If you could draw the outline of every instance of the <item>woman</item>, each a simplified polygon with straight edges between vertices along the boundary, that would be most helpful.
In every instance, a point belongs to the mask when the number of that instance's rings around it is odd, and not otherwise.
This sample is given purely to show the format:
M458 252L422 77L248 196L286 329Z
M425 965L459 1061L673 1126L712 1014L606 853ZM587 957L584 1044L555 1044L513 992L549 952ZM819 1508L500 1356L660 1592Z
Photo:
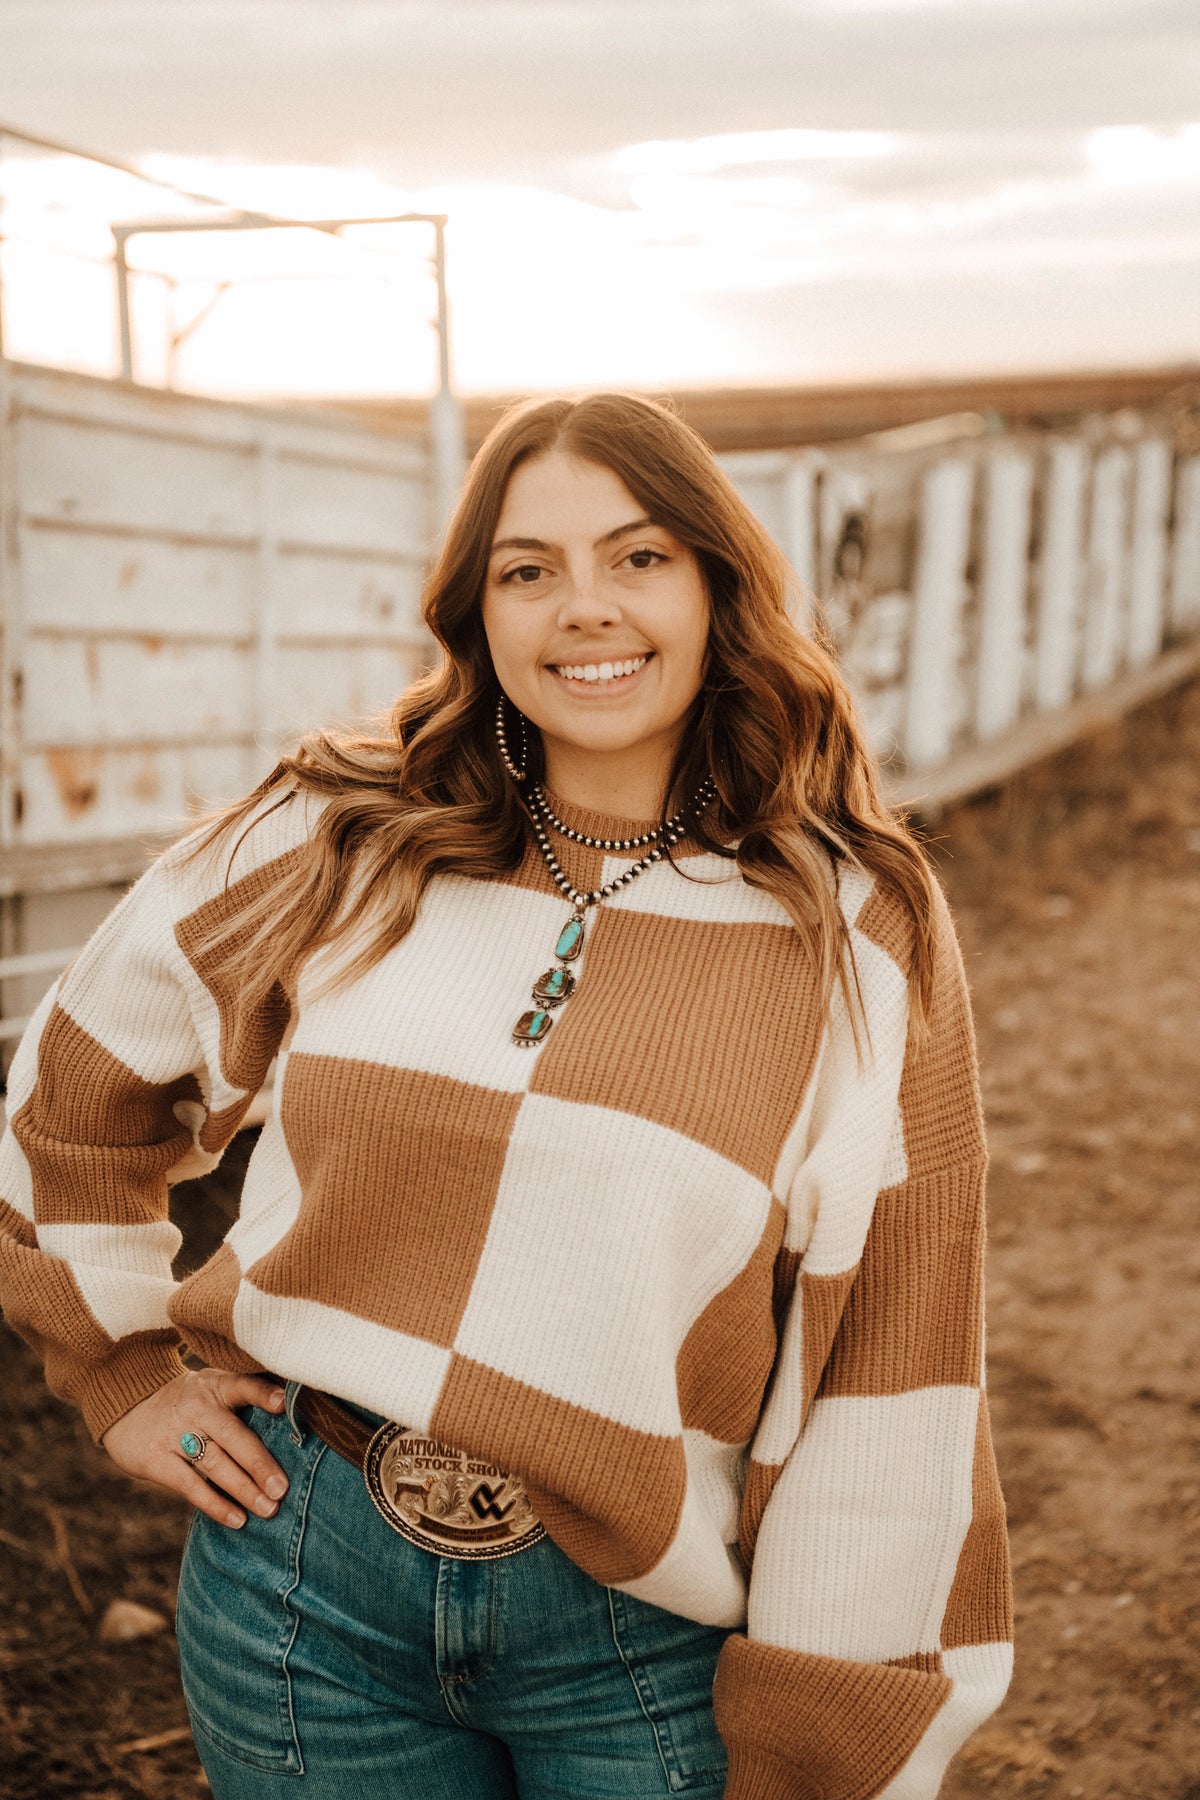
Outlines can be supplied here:
M199 1749L217 1800L289 1795L485 1800L684 1793L741 1800L933 1797L952 1752L1001 1699L1010 1672L1008 1560L980 1372L983 1140L968 1002L951 924L917 843L884 809L848 695L826 652L788 618L788 568L693 432L649 400L605 394L515 409L480 449L425 597L442 664L403 695L383 736L310 740L257 790L149 869L41 1006L14 1067L3 1189L4 1304L119 1466L194 1502L177 1619L184 1683ZM166 1182L215 1162L277 1055L273 1110L250 1164L239 1221L203 1269L173 1287Z

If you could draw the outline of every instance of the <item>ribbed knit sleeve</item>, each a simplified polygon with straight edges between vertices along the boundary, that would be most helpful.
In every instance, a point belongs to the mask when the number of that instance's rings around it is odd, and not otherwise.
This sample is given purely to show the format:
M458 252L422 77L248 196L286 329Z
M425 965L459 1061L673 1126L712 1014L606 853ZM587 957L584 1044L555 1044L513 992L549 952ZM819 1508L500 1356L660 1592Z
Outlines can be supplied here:
M982 1279L985 1152L970 1010L961 960L944 899L937 895L937 968L930 1034L918 1051L906 1047L908 937L899 907L873 888L847 908L871 1046L857 1058L846 1011L837 1006L814 1084L806 1148L789 1186L789 1217L779 1269L781 1334L776 1364L748 1462L739 1537L750 1572L747 1628L725 1641L713 1698L731 1762L725 1800L933 1800L952 1754L1003 1698L1011 1672L1011 1601L1005 1524L983 1389Z
M235 987L215 973L205 935L243 894L295 851L301 806L295 802L255 824L230 870L228 851L190 860L177 848L158 860L128 892L42 1002L21 1040L10 1073L6 1130L0 1145L0 1301L8 1322L40 1352L51 1389L78 1404L97 1441L114 1421L181 1371L178 1339L168 1316L172 1260L181 1238L168 1217L168 1182L212 1168L240 1123L269 1066L287 1020L287 1002L278 990L254 1013L241 1004Z

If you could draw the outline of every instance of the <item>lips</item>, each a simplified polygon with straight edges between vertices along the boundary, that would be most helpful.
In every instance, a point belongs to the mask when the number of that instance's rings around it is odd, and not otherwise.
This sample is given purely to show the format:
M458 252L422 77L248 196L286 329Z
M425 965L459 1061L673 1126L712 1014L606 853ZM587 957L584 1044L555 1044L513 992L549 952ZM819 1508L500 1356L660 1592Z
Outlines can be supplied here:
M548 665L561 679L584 686L605 686L637 673L650 659L652 653L642 653L632 657L621 659L607 659L597 662Z

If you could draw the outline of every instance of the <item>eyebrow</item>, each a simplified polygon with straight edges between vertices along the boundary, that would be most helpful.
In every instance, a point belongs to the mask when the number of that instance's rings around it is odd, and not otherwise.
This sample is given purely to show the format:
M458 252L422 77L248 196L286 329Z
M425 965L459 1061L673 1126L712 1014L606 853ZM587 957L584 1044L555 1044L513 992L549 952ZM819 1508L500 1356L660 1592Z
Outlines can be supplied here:
M549 552L561 550L562 546L553 544L534 538L511 537L494 541L490 553L509 549ZM631 533L655 526L655 521L647 517L643 517L618 526L595 541L593 548L600 549Z

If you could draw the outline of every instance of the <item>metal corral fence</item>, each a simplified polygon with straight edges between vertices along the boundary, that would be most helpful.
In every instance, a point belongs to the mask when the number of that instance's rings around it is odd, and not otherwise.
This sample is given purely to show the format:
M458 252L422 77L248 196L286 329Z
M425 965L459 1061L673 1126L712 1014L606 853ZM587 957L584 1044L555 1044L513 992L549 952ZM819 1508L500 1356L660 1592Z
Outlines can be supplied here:
M384 709L431 656L417 607L434 524L425 434L383 433L357 421L206 400L0 361L0 1046L19 1032L21 1017L146 861L146 848L179 833L195 810L245 791L273 764L279 745L314 723L352 722Z
M888 761L891 795L932 809L996 781L1183 678L1200 663L1200 438L1195 415L1172 420L1121 412L1085 420L1075 432L954 436L954 425L905 428L826 450L726 454L720 461L822 605L875 750Z
M246 791L299 730L383 711L432 651L418 618L419 585L436 526L425 437L354 420L208 401L0 361L0 470L3 717L0 841L0 1052L46 985L145 862L147 849L176 835L196 806ZM933 809L1006 775L1200 668L1200 443L1195 418L1118 413L1092 417L1072 433L973 435L979 421L906 428L822 450L727 454L721 461L824 608L875 748L888 760L891 794Z

